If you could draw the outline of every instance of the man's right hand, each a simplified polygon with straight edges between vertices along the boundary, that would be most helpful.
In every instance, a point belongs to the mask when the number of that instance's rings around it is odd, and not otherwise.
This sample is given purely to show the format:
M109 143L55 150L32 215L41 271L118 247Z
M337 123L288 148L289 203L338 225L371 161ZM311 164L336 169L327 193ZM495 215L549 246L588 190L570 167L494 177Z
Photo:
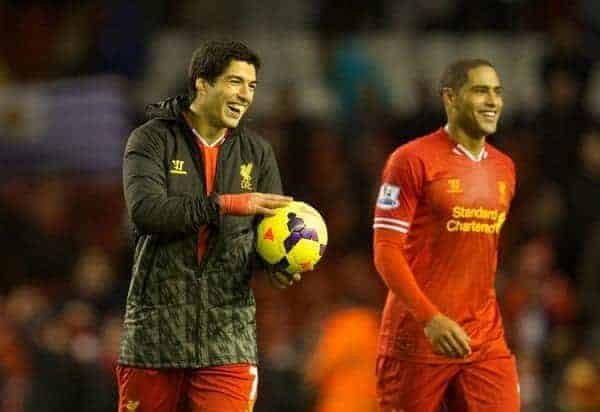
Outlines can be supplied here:
M267 193L253 192L254 193L232 194L223 194L219 196L219 204L221 208L221 212L228 215L245 216L259 214L267 216L271 216L275 214L275 209L280 208L285 206L294 199L288 196Z
M424 328L425 333L437 352L448 357L457 358L463 358L471 355L470 338L459 324L447 317L441 314L436 314Z

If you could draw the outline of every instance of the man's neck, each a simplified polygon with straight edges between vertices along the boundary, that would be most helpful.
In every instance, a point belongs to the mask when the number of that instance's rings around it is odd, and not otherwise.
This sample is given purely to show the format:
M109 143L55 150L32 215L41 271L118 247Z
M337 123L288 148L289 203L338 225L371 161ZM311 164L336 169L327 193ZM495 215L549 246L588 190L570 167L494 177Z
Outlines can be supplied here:
M188 115L187 118L193 128L202 138L206 143L211 144L223 136L226 132L226 128L218 128L210 125L206 116L194 101L189 107Z
M472 137L462 128L456 125L456 123L449 122L445 128L447 132L451 139L459 144L472 154L475 157L479 157L484 147L486 140L486 136Z

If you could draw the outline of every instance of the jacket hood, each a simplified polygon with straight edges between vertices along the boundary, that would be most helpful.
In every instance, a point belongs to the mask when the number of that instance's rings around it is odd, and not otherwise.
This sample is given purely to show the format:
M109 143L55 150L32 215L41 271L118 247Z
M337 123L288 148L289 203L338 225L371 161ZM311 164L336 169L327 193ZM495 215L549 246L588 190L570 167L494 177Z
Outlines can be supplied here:
M184 95L181 96L171 97L153 104L146 105L146 115L148 119L160 118L173 119L178 118L181 114L189 105L189 97Z

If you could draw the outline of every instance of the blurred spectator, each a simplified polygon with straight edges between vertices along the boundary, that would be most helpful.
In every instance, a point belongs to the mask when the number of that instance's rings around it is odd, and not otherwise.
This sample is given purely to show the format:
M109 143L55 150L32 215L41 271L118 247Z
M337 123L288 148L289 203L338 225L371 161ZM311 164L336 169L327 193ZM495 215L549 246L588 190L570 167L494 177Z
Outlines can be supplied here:
M25 1L19 2L13 1L9 2L2 2L0 12L0 56L3 56L14 79L25 81L37 80L51 75L54 61L53 50L56 38L57 29L60 22L60 8L44 2Z
M523 27L532 30L542 30L551 31L553 26L557 21L576 22L579 14L580 1L568 0L522 0L517 1L523 5L523 14L526 19L526 25Z
M333 130L326 128L319 128L306 141L305 147L302 152L305 157L303 164L308 166L301 168L295 172L301 175L303 183L297 188L301 193L306 190L306 199L310 204L314 204L319 209L323 207L326 216L330 210L337 212L337 208L331 207L331 203L340 197L354 199L354 191L348 191L348 185L351 180L350 171L350 164L343 148L342 138ZM322 184L325 177L327 178L327 185Z
M49 347L35 347L32 362L34 366L32 375L30 392L27 397L25 411L30 412L45 412L76 411L81 410L84 398L85 382L82 372L74 360L63 351L64 346L60 346L52 339L61 339L61 344L65 343L65 332L62 325L56 323L45 327L47 335L44 339L44 343L53 345ZM94 404L87 404L86 408L93 408Z
M168 28L183 28L189 31L196 31L199 29L203 29L207 31L216 31L221 27L227 27L233 30L238 30L242 28L243 13L231 13L230 9L226 3L218 2L200 2L192 0L185 0L177 3L164 2L165 6L164 12L166 17L165 22ZM197 16L202 16L201 20Z
M327 75L331 89L336 95L341 108L340 119L342 123L344 140L350 140L358 133L362 132L365 127L373 126L373 124L365 125L366 120L354 116L358 114L363 115L361 109L365 108L369 109L377 107L383 104L387 98L382 80L378 71L381 69L376 66L360 43L354 37L339 39L334 43L327 70ZM359 122L360 129L356 132L353 127L355 122Z
M544 379L541 362L535 354L524 352L519 352L517 356L519 380L520 391L521 407L523 412L539 411L541 407L544 388Z
M273 146L281 169L280 171L286 192L290 188L295 191L291 194L300 199L310 200L306 197L315 191L315 186L306 185L306 177L310 172L309 167L314 163L310 160L310 156L316 156L318 146L325 142L318 141L323 137L314 132L315 122L303 116L300 112L299 92L293 83L281 85L277 90L274 109L264 121L260 128Z
M578 267L579 295L581 299L582 309L582 313L587 326L596 332L596 336L600 337L600 305L597 304L600 300L600 253L597 252L600 250L600 220L595 225L590 228L589 235L585 242ZM600 346L600 340L596 343Z
M424 78L417 78L414 82L414 96L417 110L413 113L398 120L393 130L396 146L405 143L411 138L422 136L430 133L443 126L445 122L444 110L441 104L441 100Z
M550 50L543 58L541 64L542 78L546 87L551 87L552 77L556 72L566 72L575 84L575 97L579 102L585 97L585 93L588 85L593 62L582 42L581 31L577 26L575 22L564 19L562 16L555 20L550 32Z
M538 154L542 168L543 176L563 186L567 183L569 171L573 169L576 163L577 151L582 133L586 130L590 121L590 117L578 96L578 87L577 80L571 72L560 68L547 72L546 102L536 117L534 123L534 129L539 139L538 148Z
M21 329L25 330L45 315L50 308L50 302L40 288L28 285L24 285L12 290L6 297L3 303L3 313L11 323Z
M400 2L397 7L401 7L398 12L403 20L411 18L415 20L415 26L422 31L445 30L452 30L452 20L457 13L458 3L451 0L440 0L425 2L414 0Z
M68 219L67 196L64 182L56 176L22 181L20 185L13 185L3 198L6 207L0 218L5 224L0 234L0 243L6 246L7 266L12 269L12 273L4 278L2 288L10 287L26 281L36 281L54 279L66 279L73 264L77 248L67 230Z
M64 305L63 309L54 316L50 316L37 324L35 335L35 343L32 349L32 363L34 372L31 376L31 383L26 402L26 411L36 412L75 411L83 409L87 411L100 412L114 409L116 402L116 385L114 376L121 326L121 318L107 317L104 323L99 325L96 313L89 304L79 301L69 301Z
M578 160L569 177L566 192L566 209L563 224L561 247L559 251L561 260L561 267L573 274L578 266L578 262L584 247L591 235L590 229L596 222L600 222L600 217L598 213L600 209L600 126L591 127L583 134L580 145L577 149Z
M124 287L124 282L118 282L116 274L108 255L98 248L90 248L81 253L73 271L73 285L72 294L76 297L92 305L96 309L104 313L113 308L121 306L125 298L126 287Z
M24 412L24 403L29 386L30 381L31 369L30 355L23 345L23 333L17 329L13 323L2 313L0 316L0 410L5 411Z
M84 367L85 378L89 388L85 393L84 405L89 405L87 410L98 412L110 411L114 409L117 402L117 387L114 372L117 362L121 331L122 321L121 316L109 315L104 318L104 321L99 329L96 358L92 359Z
M548 243L540 239L535 239L523 246L517 259L513 276L503 289L503 315L510 327L506 329L510 340L517 350L522 351L541 352L546 344L551 343L551 335L555 330L574 321L578 310L575 293L567 277L555 269L554 252Z
M306 377L309 383L315 386L317 393L317 404L314 412L375 412L379 410L376 398L374 366L376 358L377 337L379 326L378 314L370 309L362 307L349 307L330 314L324 322L320 338L306 366Z
M360 30L371 29L379 29L384 28L387 21L385 9L386 3L384 0L377 0L366 3L361 1L323 0L317 3L318 13L317 29L326 37L336 36L342 34L354 33Z
M585 30L584 37L584 46L587 52L596 60L600 59L600 55L596 46L600 38L600 4L594 0L580 0L581 6L579 16L580 20L584 23Z
M600 358L593 359L588 356L579 356L571 360L565 371L563 378L563 384L560 395L560 411L569 412L594 412L600 410Z
M307 411L311 400L310 394L302 384L302 360L300 355L302 348L298 339L300 326L292 314L292 307L288 301L287 291L281 291L268 284L267 276L263 274L253 283L258 306L257 315L257 323L259 346L261 353L261 364L259 368L259 395L255 406L255 410L296 412ZM298 315L309 318L310 306L304 306L304 312Z
M482 31L486 30L503 31L516 29L515 25L519 23L519 8L522 7L521 1L487 0L480 0L476 1L470 0L461 0L457 2L456 11L454 18L449 26L450 30L463 31Z
M557 19L552 29L551 48L541 61L541 73L546 93L544 106L536 118L534 127L540 140L539 145L540 149L539 153L544 176L564 186L568 181L569 171L573 170L577 161L577 151L582 133L588 128L590 121L590 116L583 103L589 81L592 61L587 55L581 44L580 32L573 22Z
M523 359L520 370L526 383L526 402L546 409L556 402L556 389L560 382L561 371L570 354L575 348L577 339L574 327L578 309L575 291L568 278L555 268L554 252L548 243L540 239L536 239L529 242L520 249L520 253L517 257L513 276L501 291L501 306L506 325L506 333L510 346L517 355L517 359Z
M95 25L87 59L84 66L80 70L87 73L109 73L121 75L133 80L137 79L142 74L146 60L147 46L147 40L153 31L156 18L149 13L154 10L147 2L133 1L106 0L94 3L93 17Z
M519 186L517 189L521 204L521 208L516 208L511 213L511 217L514 218L521 241L529 239L533 237L540 237L554 244L558 243L557 238L565 211L565 202L562 191L558 185L540 180L536 183L539 184L529 192L521 191Z

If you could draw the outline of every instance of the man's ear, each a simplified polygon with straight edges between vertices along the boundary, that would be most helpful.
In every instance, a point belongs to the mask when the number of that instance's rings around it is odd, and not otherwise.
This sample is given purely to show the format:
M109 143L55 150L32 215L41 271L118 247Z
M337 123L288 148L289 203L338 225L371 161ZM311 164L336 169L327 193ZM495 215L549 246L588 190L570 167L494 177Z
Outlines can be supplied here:
M198 95L205 95L207 91L208 82L204 79L199 77L197 78L196 79L195 84L196 90Z
M449 88L445 88L442 95L443 99L443 103L447 113L454 111L455 108L457 103L458 95L453 89Z
M442 90L442 96L444 104L447 107L451 107L454 103L456 96L453 90L452 89L447 87Z

